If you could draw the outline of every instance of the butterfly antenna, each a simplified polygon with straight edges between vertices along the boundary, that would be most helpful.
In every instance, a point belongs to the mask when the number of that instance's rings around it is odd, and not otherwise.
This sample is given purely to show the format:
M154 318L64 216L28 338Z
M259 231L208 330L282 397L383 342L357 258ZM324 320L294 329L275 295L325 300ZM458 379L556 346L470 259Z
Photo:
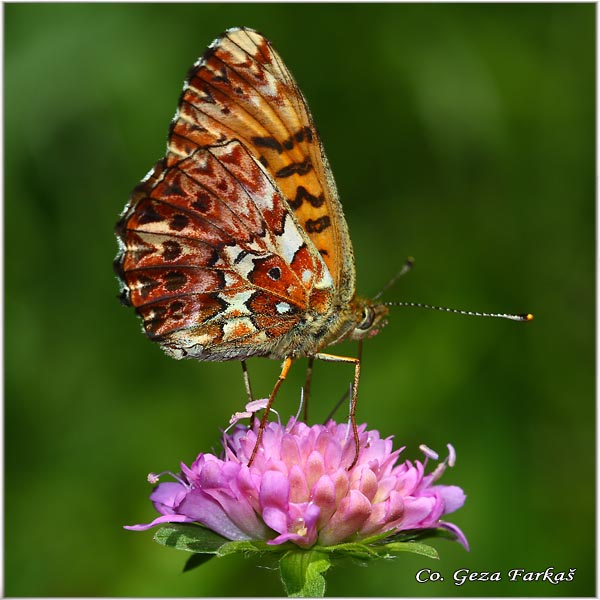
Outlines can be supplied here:
M409 256L404 263L400 270L388 282L373 298L373 300L376 300L383 295L383 293L393 286L398 280L412 269L414 265L414 258Z
M500 318L516 321L525 322L533 320L534 318L533 314L529 313L523 314L489 313L470 311L446 307L429 305L427 304L411 302L387 302L383 304L387 306L419 308L434 310L468 316Z

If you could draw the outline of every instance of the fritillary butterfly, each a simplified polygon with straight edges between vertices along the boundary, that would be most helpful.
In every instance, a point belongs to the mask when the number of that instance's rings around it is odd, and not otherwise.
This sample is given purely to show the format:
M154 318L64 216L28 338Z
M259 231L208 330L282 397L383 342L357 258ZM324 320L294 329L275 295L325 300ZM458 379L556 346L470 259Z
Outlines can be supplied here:
M279 55L262 35L248 28L232 28L214 41L190 70L170 129L166 154L134 190L116 228L121 249L114 264L122 285L122 300L141 316L146 334L173 357L215 361L238 360L261 356L285 361L278 384L284 379L294 358L307 356L327 360L355 363L353 402L355 406L360 368L359 359L320 353L325 347L348 338L359 340L376 333L389 309L355 295L355 270L352 245L331 171L305 99Z
M333 177L305 99L279 55L262 35L248 28L232 28L216 39L189 72L169 134L166 154L134 190L116 228L120 249L114 265L121 282L123 303L133 306L141 317L146 334L173 357L213 361L242 360L259 356L285 361L263 417L263 427L273 400L295 357L351 363L355 366L350 416L359 450L354 417L360 371L360 359L322 353L323 349L344 339L361 340L378 332L389 306L356 296L352 245Z

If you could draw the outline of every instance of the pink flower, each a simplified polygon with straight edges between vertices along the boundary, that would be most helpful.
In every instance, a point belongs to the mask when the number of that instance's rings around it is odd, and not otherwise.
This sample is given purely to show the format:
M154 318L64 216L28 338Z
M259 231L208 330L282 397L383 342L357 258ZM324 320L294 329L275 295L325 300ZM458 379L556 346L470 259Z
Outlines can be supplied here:
M392 451L392 438L381 439L377 430L367 431L365 424L359 427L360 451L357 463L349 470L355 451L354 439L346 423L340 424L330 421L325 425L310 426L291 418L286 427L271 421L265 429L262 443L251 467L247 465L256 441L257 423L252 427L237 425L231 434L224 434L224 458L201 453L190 468L183 464L175 482L160 483L149 496L160 516L148 524L126 527L133 530L143 530L165 522L192 522L201 524L230 540L263 540L272 545L292 542L304 549L316 544L327 546L364 539L377 534L440 527L450 530L467 549L467 541L458 527L440 520L443 515L453 512L464 504L465 494L460 487L435 484L448 464L453 465L454 453L451 445L449 458L439 464L433 472L424 475L428 459L437 459L437 455L423 446L425 460L397 464L402 449ZM151 482L159 479L152 474Z

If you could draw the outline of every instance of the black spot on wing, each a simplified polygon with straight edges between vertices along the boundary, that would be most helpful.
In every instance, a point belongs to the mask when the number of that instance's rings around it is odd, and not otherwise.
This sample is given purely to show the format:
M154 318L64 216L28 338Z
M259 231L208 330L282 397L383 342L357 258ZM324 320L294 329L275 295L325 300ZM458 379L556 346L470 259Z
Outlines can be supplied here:
M283 150L282 145L274 138L270 136L266 137L252 137L251 140L254 145L258 147L268 148L276 151L280 154Z
M312 170L312 164L310 158L306 158L305 160L299 163L295 162L288 165L282 168L274 174L278 178L286 178L291 176L295 174L302 175L306 174Z
M144 298L148 297L151 292L161 284L156 280L144 275L139 275L138 278L139 289L141 297Z
M181 246L177 241L173 240L167 240L162 243L163 249L163 258L168 261L172 261L178 258L182 254L182 250Z
M205 213L209 209L211 205L211 197L209 193L203 190L199 190L196 199L190 204L194 209L201 213Z
M325 215L315 220L309 218L305 223L305 228L308 233L319 233L331 226L331 221L329 216Z
M312 132L309 126L305 126L297 132L294 136L295 140L299 143L303 142L305 139L309 142L312 142L313 138Z
M185 196L184 192L177 181L173 181L167 185L165 188L163 193L166 195L170 195Z
M183 273L179 271L170 271L164 275L165 285L165 289L171 292L177 291L186 285L187 281L187 276Z
M183 214L177 214L172 217L170 224L170 228L176 231L181 231L188 225L189 221L188 217Z
M152 223L160 222L164 220L164 219L161 215L157 213L153 205L148 203L144 203L143 207L140 212L138 219L138 223L142 225Z
M275 281L279 280L281 277L281 271L279 267L273 267L267 273L270 278Z
M313 207L317 208L323 205L325 201L324 195L322 193L317 197L308 192L304 186L298 186L295 196L293 200L288 200L291 207L296 210L300 207L305 200L309 202Z

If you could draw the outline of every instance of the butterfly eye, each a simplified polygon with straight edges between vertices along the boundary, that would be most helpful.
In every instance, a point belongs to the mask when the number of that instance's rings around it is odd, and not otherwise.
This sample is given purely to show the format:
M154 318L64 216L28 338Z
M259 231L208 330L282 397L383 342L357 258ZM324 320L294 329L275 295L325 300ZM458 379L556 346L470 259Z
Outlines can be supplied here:
M369 306L365 306L363 310L362 316L362 320L357 324L356 329L363 330L368 330L372 325L374 321L375 315L375 311Z

